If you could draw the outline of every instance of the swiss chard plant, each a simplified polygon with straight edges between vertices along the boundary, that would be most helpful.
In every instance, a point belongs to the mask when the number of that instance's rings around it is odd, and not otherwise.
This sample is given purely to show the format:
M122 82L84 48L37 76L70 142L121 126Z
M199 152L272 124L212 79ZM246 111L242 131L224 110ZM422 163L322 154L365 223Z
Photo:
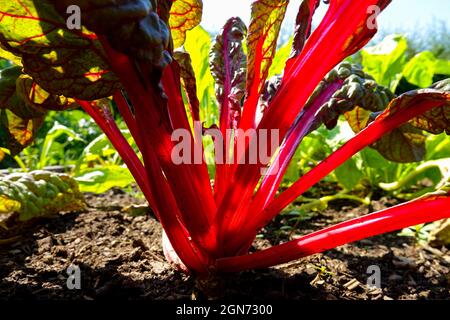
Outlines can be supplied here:
M29 144L47 111L82 108L94 119L117 150L133 175L165 231L163 243L167 258L188 272L203 275L272 266L385 232L450 217L450 194L446 189L397 206L344 222L259 252L248 253L258 232L294 200L362 149L370 146L390 160L403 162L423 159L423 130L435 134L450 131L450 80L444 80L424 89L408 92L397 97L358 67L342 60L362 48L376 33L376 13L386 8L391 0L330 0L326 15L316 29L312 30L312 18L321 0L302 0L299 8L291 53L280 76L268 79L277 44L278 34L288 6L289 0L259 0L253 2L250 26L237 17L228 20L211 49L210 60L211 73L215 80L215 93L219 106L218 123L205 127L211 118L200 117L204 97L197 97L197 82L189 54L183 47L187 31L200 24L202 11L202 0L84 0L9 0L0 2L0 56L16 64L1 73L0 96L1 128L5 142L13 154ZM333 129L341 113L345 115L356 135L281 193L277 194L283 176L303 138L322 125ZM142 162L112 117L109 100L111 96L114 100L142 156ZM212 182L203 152L202 135L213 136L215 148L215 168ZM80 9L82 26L76 27L76 11L66 10L73 5ZM282 143L273 149L272 142L277 136ZM266 157L254 157L262 151Z

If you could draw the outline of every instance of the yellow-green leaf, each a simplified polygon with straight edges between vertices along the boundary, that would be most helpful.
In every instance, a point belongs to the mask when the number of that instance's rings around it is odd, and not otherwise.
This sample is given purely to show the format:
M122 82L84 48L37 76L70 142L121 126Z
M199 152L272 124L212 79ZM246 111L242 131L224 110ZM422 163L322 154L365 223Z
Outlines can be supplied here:
M247 44L248 55L247 68L247 95L260 93L268 76L270 67L276 50L278 37L281 25L284 18L289 1L287 0L259 0L252 3L251 20L248 33ZM257 93L251 91L257 90Z
M28 173L14 173L2 178L0 182L0 213L8 213L15 212L19 213L19 219L23 221L36 217L54 214L60 211L70 211L83 209L85 206L84 198L78 187L76 181L72 178L65 174L42 171L35 171Z
M175 49L176 48L180 47L184 44L186 37L186 31L190 30L197 26L201 22L203 6L202 0L174 0L171 8L170 13L169 23Z
M21 57L25 72L31 76L40 86L50 93L89 100L93 100L109 96L120 86L116 77L110 70L102 51L102 47L94 34L86 29L78 30L69 30L63 17L57 13L55 9L48 0L35 1L31 0L11 1L2 1L0 8L0 42L3 48L15 55Z

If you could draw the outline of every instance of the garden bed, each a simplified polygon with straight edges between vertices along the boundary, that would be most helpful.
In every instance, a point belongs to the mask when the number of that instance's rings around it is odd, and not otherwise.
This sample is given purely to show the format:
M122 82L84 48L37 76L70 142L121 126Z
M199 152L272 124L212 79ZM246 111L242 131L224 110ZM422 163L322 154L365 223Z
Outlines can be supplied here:
M205 293L200 291L195 280L175 271L165 261L160 244L161 228L151 214L135 216L123 212L128 205L144 203L117 189L99 196L87 195L88 207L87 211L66 213L32 222L0 232L1 239L20 235L12 243L0 245L0 299L79 299L84 300L112 298L139 299L207 299ZM413 239L397 236L396 232L349 244L330 251L269 269L224 276L219 284L219 290L208 292L209 298L246 299L445 299L450 298L450 251L444 248L438 249L419 247ZM339 201L323 212L300 224L301 232L306 233L368 212L367 207ZM70 290L66 289L67 269L71 263L81 267L82 290ZM366 286L369 265L378 265L381 270L381 289L371 289ZM275 223L265 231L265 238L255 241L255 247L260 249L285 239L279 236L275 237L273 231L279 227ZM381 199L372 202L373 209L381 209L392 204L395 200Z

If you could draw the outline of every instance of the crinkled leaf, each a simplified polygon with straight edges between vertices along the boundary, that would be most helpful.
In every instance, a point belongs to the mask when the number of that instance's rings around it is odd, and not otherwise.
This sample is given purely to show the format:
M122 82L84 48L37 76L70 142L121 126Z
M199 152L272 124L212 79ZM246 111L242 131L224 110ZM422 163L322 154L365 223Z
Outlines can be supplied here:
M294 33L294 37L292 49L291 56L292 57L298 56L302 50L306 41L311 33L311 27L313 16L316 10L320 3L320 0L302 0L299 9L296 19L296 25Z
M402 163L417 162L423 160L426 152L426 148L425 144L426 138L421 131L408 124L406 124L384 136L372 146L376 150L387 159L395 162Z
M171 7L172 7L174 0L168 0L164 1L158 1L157 6L158 4L158 14L163 21L167 24L169 20L170 16Z
M16 91L16 83L17 79L21 74L21 68L17 66L13 66L0 71L0 108L6 108L8 102L15 93Z
M158 16L158 12L167 19L167 11L172 1L167 1L162 5L158 6L158 1L142 0L49 0L55 7L61 16L65 16L67 7L74 4L79 6L81 10L83 19L83 24L90 30L108 39L109 45L118 51L126 54L138 63L140 67L140 71L144 76L148 76L158 81L161 74L161 70L171 62L171 56L167 50L170 49L170 33L165 21Z
M246 91L248 97L251 94L259 94L263 87L268 76L272 60L275 54L280 27L284 18L289 1L287 0L259 0L252 3L251 14L251 20L248 33L247 44L248 51L247 76L247 86Z
M192 65L191 59L189 53L182 51L174 51L174 58L177 62L180 68L181 81L187 97L191 110L194 120L199 121L199 101L197 95L197 87L195 75Z
M375 149L385 158L392 161L400 163L416 162L423 160L426 150L426 146L425 144L426 138L421 131L408 124L406 124L385 135L371 147ZM355 133L359 132L369 125L374 119L377 114L360 107L355 107L354 109L345 113L345 116L350 126Z
M439 108L432 109L417 117L410 121L413 126L429 132L435 134L439 134L443 132L450 134L450 104L447 100L447 104ZM450 93L450 78L445 80L441 81L432 86L432 88L443 92L448 96Z
M221 128L230 128L234 112L240 113L240 100L244 97L246 74L246 57L243 51L242 43L247 31L245 24L240 18L232 18L227 21L224 27L221 34L218 35L210 53L210 62L211 72L216 81L215 88L217 98L221 106L220 119Z
M36 217L54 214L64 210L65 211L79 210L85 207L84 196L80 193L76 181L72 178L65 174L47 172L45 171L35 171L28 173L14 173L2 178L0 182L0 214L16 212L19 213L19 219L23 221Z
M197 26L201 21L203 6L202 0L174 0L171 8L170 13L169 23L175 49L176 48L180 47L184 44L186 36L186 31L190 30Z
M429 89L422 89L408 92L393 100L382 114L377 117L374 121L381 121L389 117L404 116L409 112L414 112L414 109L431 103L436 106L422 115L414 118L406 124L392 131L373 145L383 156L390 160L398 162L405 162L418 161L422 160L425 152L425 138L419 129L426 129L426 123L438 133L449 129L449 123L448 118L440 118L441 115L446 113L450 107L450 96L448 80L439 82ZM352 111L345 114L352 127L352 129L357 132L362 129L364 124L368 125L377 114L361 113L357 116L360 118L356 120L356 114L360 108L356 108ZM435 128L440 127L440 131ZM438 117L434 118L437 113Z
M390 90L377 84L371 76L362 71L358 65L351 64L348 62L342 62L325 76L311 96L305 107L307 109L318 101L326 101L315 118L315 123L310 130L313 130L323 123L330 129L334 127L337 123L339 116L356 107L355 112L350 120L356 123L350 123L351 126L360 127L364 128L367 124L364 120L373 112L381 111L385 109L389 103L395 96Z
M0 147L5 147L10 150L14 156L32 142L37 132L41 126L48 110L62 110L70 108L77 108L78 105L75 100L56 95L50 94L33 81L28 75L22 74L21 67L13 66L0 71L0 109L5 109L1 113L0 129L2 132L2 137L0 143Z
M145 0L46 0L54 6L61 16L65 16L67 8L71 5L76 5L80 7L82 15L82 20L83 24L92 31L104 34L115 28L118 32L117 26L127 20L130 21L143 19L155 8L151 5L157 1Z
M262 112L264 113L270 103L277 92L281 85L282 77L281 75L275 75L267 80L263 89L259 100L259 106Z
M116 77L109 69L100 44L95 35L84 28L80 31L67 29L66 22L62 16L58 14L48 0L33 1L29 0L14 0L10 1L3 1L0 11L0 42L5 49L16 55L21 57L25 72L31 76L43 88L50 93L88 100L92 100L110 96L120 86Z

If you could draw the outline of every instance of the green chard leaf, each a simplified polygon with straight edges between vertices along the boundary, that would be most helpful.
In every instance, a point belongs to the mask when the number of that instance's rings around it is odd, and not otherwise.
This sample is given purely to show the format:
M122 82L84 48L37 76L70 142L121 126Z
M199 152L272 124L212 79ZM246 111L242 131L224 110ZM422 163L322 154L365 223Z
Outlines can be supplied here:
M371 75L377 82L379 84L389 88L390 90L394 92L402 77L402 72L406 64L407 39L402 36L398 35L389 35L381 42L374 46L365 48L361 51L362 59L362 64L364 67L364 71Z
M184 44L186 37L186 32L194 28L200 23L202 16L203 5L202 0L174 0L171 8L170 13L169 23L175 49L176 48L180 47Z
M62 15L58 14L49 0L34 1L30 0L3 1L0 10L0 42L3 48L15 55L21 57L25 73L29 74L40 86L50 93L88 100L93 100L109 96L120 86L117 78L109 69L100 44L95 35L84 28L80 30L69 30ZM70 4L77 4L77 1L70 1Z
M88 168L81 170L75 178L79 186L81 192L86 192L101 193L105 192L114 187L124 188L130 185L135 181L129 170L125 167L116 165L109 165L99 168Z
M0 214L4 214L18 212L20 221L25 221L34 218L54 214L60 211L70 211L83 209L85 205L84 197L80 192L77 184L75 180L65 174L55 173L44 171L34 171L29 173L16 173L8 175L2 178L0 182Z
M416 162L423 160L426 152L426 139L421 130L418 129L409 124L406 124L385 135L371 147L375 149L385 158L392 161L400 163ZM359 132L369 125L376 117L379 113L368 110L357 106L352 110L345 113L345 117L353 131L357 133Z
M276 52L273 59L268 75L269 79L274 76L282 74L292 50L293 41L293 37L291 37L288 42L287 42L280 47Z
M214 79L212 76L209 65L209 59L208 59L211 47L211 38L207 31L206 31L200 26L197 27L187 32L186 39L184 46L187 52L189 53L196 79L197 91L197 96L199 99L202 107L200 111L202 121L206 121L206 126L210 126L212 123L216 123L216 114L218 114L214 88Z
M437 59L435 66L435 74L442 75L450 75L450 60Z
M435 68L437 61L433 53L428 51L424 51L414 56L406 65L403 71L403 75L408 82L419 87L424 88L431 86L433 83L433 78L435 74Z

